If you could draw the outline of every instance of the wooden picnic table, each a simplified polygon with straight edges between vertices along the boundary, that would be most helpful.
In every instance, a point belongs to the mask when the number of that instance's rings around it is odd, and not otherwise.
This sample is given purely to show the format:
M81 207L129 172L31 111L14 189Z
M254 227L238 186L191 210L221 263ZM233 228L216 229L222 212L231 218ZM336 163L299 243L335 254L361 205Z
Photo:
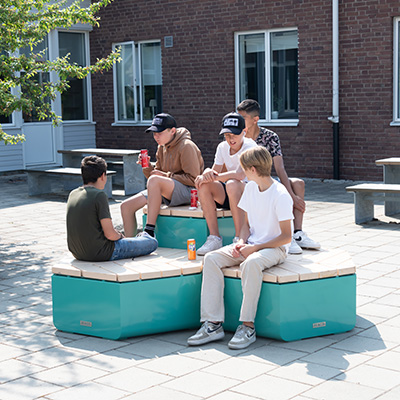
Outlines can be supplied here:
M400 157L389 157L391 158L380 159L375 161L376 165L383 166L383 179L385 184L400 184ZM385 215L389 216L390 215L396 214L400 212L400 197L398 201L385 201Z
M109 157L117 159L122 159L123 168L122 169L125 195L130 195L135 194L145 189L145 178L143 174L141 166L137 164L139 153L140 155L140 150L111 149L99 148L80 148L82 149L60 150L57 151L63 155L63 167L79 167L83 157L89 155L97 155L105 158Z

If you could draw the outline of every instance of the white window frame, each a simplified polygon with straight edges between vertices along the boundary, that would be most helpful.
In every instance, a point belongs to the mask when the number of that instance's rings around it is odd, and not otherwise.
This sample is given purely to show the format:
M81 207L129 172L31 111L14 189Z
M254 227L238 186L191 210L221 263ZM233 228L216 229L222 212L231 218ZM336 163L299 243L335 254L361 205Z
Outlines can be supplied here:
M153 40L119 42L112 45L113 50L123 45L131 45L132 49L134 84L133 96L134 98L134 109L136 110L138 105L138 96L136 87L139 86L140 105L143 103L143 95L142 76L141 72L138 73L134 70L138 67L140 70L142 65L140 48L142 44L151 43L162 43L158 38ZM139 107L140 111L140 115L138 119L135 111L133 120L118 120L118 98L117 71L115 63L113 69L113 83L114 105L114 121L113 126L135 125L142 126L147 126L153 119L147 120L143 119L143 106ZM138 45L137 57L136 55L135 46Z
M90 40L89 36L90 28L86 29L75 30L69 29L70 30L62 29L57 29L57 33L56 38L54 45L54 51L58 58L59 56L59 40L58 33L61 32L71 33L84 34L85 52L85 58L86 66L90 66ZM81 120L63 120L63 124L71 125L72 124L81 124L82 122L86 122L93 123L92 97L91 74L88 74L86 78L87 102L87 119ZM56 105L56 108L59 113L58 115L62 115L61 112L61 95L57 95L57 100L59 104Z
M271 84L270 86L271 79L271 62L270 39L271 33L291 31L295 30L298 34L298 27L292 27L290 28L274 29L266 30L246 31L236 32L234 40L235 40L235 92L236 102L237 106L241 102L240 95L240 83L239 48L239 37L243 35L264 34L265 46L265 61L266 69L265 67L266 97L266 108L265 112L266 118L258 120L260 124L267 124L270 126L298 126L299 122L299 119L271 119Z
M399 41L400 23L400 17L394 17L393 40L393 120L390 125L393 126L400 126L399 96L399 83L400 85L399 67L400 45Z

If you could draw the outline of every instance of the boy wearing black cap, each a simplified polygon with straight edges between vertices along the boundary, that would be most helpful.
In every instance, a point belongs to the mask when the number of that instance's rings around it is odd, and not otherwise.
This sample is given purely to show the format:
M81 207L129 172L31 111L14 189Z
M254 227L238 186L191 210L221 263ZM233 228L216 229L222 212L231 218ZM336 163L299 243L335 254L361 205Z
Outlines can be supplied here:
M233 239L234 244L238 239L239 233L244 221L244 212L237 206L244 189L245 183L242 181L246 178L239 162L239 156L246 150L257 145L254 141L245 137L245 121L242 116L237 113L233 112L224 116L222 122L222 128L219 134L224 135L225 140L218 145L215 155L214 163L211 169L207 168L202 175L196 178L196 186L198 189L199 198L210 233L205 243L198 249L197 254L202 255L222 247L222 239L219 235L216 207L223 208L231 210L235 228L235 236ZM222 172L225 164L226 172Z
M142 169L147 179L147 190L143 191L124 201L121 205L121 211L124 227L125 236L131 237L136 234L137 227L135 212L147 204L148 208L146 225L143 230L153 237L156 222L162 202L171 206L176 206L190 203L190 193L195 184L196 177L203 172L204 164L200 151L196 145L191 139L191 133L185 128L178 128L175 120L170 114L162 113L155 116L150 127L145 132L151 132L158 145L155 168L151 165Z

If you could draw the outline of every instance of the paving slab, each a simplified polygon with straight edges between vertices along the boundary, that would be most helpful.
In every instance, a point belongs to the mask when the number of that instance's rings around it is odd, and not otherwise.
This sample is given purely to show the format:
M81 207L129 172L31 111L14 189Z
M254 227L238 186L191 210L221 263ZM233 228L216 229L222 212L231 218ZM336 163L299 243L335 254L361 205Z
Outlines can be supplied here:
M345 187L359 182L306 179L306 211L303 229L325 249L338 249L348 251L357 266L357 317L356 328L346 333L292 342L283 342L260 338L247 349L236 351L228 349L229 332L224 340L198 347L188 347L186 341L195 331L182 331L114 341L57 331L52 324L51 283L52 265L69 256L66 241L65 215L67 198L65 194L29 197L25 174L0 174L0 400L41 398L51 400L90 398L110 400L119 399L145 400L150 399L196 400L201 399L225 400L284 399L364 399L397 400L400 396L400 229L400 215L389 217L383 215L383 202L375 205L375 221L355 226L353 195L345 191ZM121 229L120 203L127 198L116 191L109 204L114 224ZM141 215L139 211L138 222L141 227Z

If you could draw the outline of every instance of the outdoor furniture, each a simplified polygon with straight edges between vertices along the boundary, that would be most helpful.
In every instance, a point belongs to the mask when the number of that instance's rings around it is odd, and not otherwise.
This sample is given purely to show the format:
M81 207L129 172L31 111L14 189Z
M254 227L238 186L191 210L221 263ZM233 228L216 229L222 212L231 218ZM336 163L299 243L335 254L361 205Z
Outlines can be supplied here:
M346 332L354 328L356 320L356 268L348 253L340 250L330 251L306 251L301 255L289 255L285 262L264 271L262 287L255 322L257 336L289 341L324 335ZM240 273L240 268L225 268L224 272L225 278L225 316L224 329L234 331L238 325L242 296Z
M120 339L129 337L183 329L193 329L200 325L200 297L202 260L187 261L187 251L174 249L158 248L156 252L146 256L130 259L102 262L84 262L70 258L63 260L52 268L53 321L56 328L63 331L103 337L109 339Z
M114 159L114 161L108 160L112 166L118 168L122 164L117 162L122 160L123 183L124 187L125 195L130 195L135 194L145 189L145 177L142 171L142 167L137 164L139 153L140 155L140 150L107 149L100 148L81 148L83 149L61 150L57 151L63 155L63 167L80 167L80 164L83 157L87 155L97 155L105 158L109 157Z
M207 237L210 234L201 206L194 210L189 210L189 205L174 207L169 207L162 204L155 229L155 234L160 247L167 247L187 249L187 239L195 239L197 248L198 248L206 241ZM217 209L217 216L219 231L223 241L223 245L231 244L235 234L235 230L231 212L230 210ZM145 226L147 221L147 207L143 207L143 226Z
M58 189L69 191L75 189L83 184L80 168L55 168L53 169L31 169L27 170L28 186L28 190L29 196L31 196L49 193ZM104 189L109 199L112 197L112 176L117 173L114 171L107 171L107 182Z
M192 261L187 261L187 251L179 249L158 248L156 252L148 256L125 260L102 262L83 262L69 258L52 267L53 322L56 328L63 331L116 339L183 329L197 329L200 325L200 304L202 257ZM356 278L354 265L346 251L308 251L296 256L290 255L284 263L264 271L261 294L255 322L258 336L290 341L304 338L343 332L353 329L356 319ZM233 331L237 328L242 295L239 268L225 268L225 329Z
M374 218L374 200L382 199L382 195L384 195L385 204L392 203L390 206L392 213L395 213L395 204L400 211L400 184L370 183L367 183L346 187L346 192L354 192L355 216L355 224L361 224L370 221Z
M383 166L383 179L385 184L400 184L400 158L396 157L389 158L376 160L376 165ZM392 202L394 201L386 201L389 199L385 193L385 202L384 207L385 211L384 212L387 217L394 214L400 213L400 202L398 201Z

